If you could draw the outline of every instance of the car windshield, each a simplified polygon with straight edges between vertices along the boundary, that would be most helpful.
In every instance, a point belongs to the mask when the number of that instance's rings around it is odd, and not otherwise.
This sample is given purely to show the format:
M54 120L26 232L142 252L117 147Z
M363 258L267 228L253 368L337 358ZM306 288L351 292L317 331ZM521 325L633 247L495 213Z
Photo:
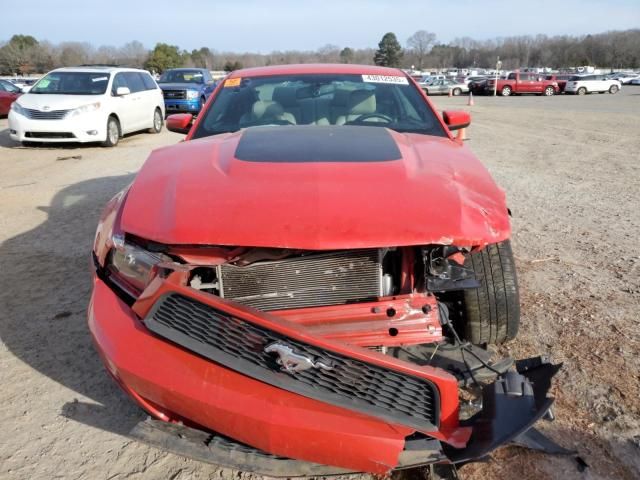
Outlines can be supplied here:
M200 84L204 83L204 77L202 72L197 70L170 70L163 73L159 79L159 83L193 83Z
M10 93L20 93L21 89L17 86L8 81L2 80L0 80L0 91L6 91Z
M403 76L320 74L291 75L235 78L227 79L196 129L192 138L197 138L237 131L243 128L272 125L348 125L385 127L399 132L416 133L439 136L447 136L435 113L425 101L418 89Z
M102 72L52 72L39 80L29 93L40 94L59 94L82 95L99 95L105 93L109 82L110 74Z

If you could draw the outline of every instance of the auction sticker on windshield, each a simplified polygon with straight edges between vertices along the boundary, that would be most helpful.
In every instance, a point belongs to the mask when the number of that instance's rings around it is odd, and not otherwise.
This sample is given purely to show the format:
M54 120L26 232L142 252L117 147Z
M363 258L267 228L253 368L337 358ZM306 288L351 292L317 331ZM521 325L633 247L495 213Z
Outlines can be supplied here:
M224 87L236 87L240 85L241 83L241 78L238 77L238 78L227 79L224 84Z
M362 75L363 82L393 84L408 85L408 81L406 77L398 76L373 75Z

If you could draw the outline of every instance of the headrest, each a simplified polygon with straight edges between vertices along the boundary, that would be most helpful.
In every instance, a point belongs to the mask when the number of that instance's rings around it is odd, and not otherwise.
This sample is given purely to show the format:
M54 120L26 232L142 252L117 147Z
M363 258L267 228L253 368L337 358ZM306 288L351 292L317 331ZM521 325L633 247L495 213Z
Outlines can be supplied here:
M270 101L264 101L258 100L253 104L252 111L253 115L258 119L265 117L276 117L283 114L284 112L283 108L279 103Z
M357 90L352 92L349 98L349 103L348 105L350 114L355 114L359 115L375 113L376 111L376 99L374 91L362 90Z
M352 90L339 89L334 91L333 99L331 101L331 105L341 107L346 107L348 103L350 95L352 92Z
M283 106L287 106L289 107L293 106L297 106L297 93L295 88L287 87L275 87L273 94L273 100L279 103Z

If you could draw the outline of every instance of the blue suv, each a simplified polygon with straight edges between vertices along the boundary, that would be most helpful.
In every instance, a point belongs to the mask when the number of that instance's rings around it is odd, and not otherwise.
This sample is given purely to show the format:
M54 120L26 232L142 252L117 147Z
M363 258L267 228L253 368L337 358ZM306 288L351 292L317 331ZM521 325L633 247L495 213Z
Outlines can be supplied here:
M216 85L210 73L207 69L192 68L178 68L165 71L161 76L158 83L163 92L166 114L183 112L196 114L201 110L209 96L213 91Z

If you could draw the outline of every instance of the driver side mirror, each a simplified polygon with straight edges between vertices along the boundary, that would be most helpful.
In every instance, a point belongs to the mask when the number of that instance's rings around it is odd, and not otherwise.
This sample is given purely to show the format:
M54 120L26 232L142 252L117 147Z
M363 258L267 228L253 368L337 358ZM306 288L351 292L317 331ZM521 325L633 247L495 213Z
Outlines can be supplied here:
M166 127L169 131L182 134L188 134L189 131L192 125L193 115L189 114L174 114L168 116L166 120Z
M128 95L131 93L129 88L127 87L118 87L116 90L116 96L123 96Z

